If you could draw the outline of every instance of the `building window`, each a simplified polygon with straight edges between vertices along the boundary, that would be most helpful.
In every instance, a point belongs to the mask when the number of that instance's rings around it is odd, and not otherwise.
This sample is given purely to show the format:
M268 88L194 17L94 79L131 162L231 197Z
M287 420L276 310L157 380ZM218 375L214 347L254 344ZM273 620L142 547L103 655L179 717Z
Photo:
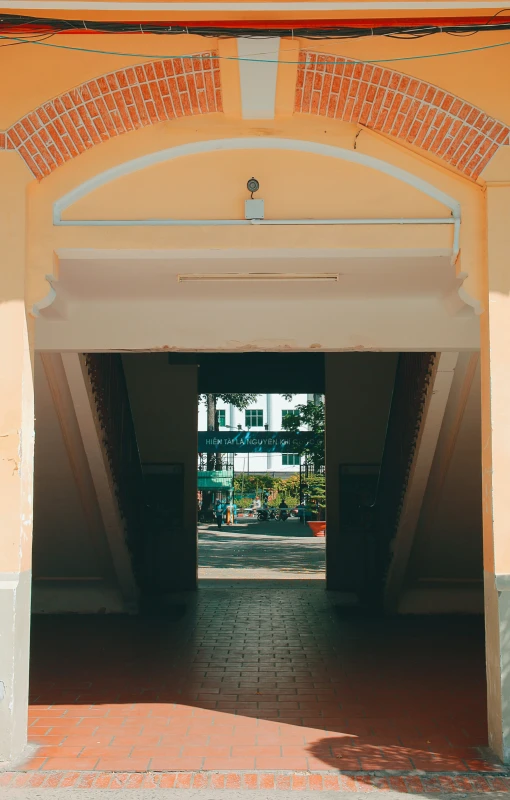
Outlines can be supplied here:
M225 427L226 425L226 413L225 409L218 409L217 412L218 426L221 427Z
M282 456L282 466L295 466L300 464L300 454L287 454L283 453Z
M299 416L299 411L296 409L282 409L282 424L286 417L295 417Z
M245 425L247 428L258 427L263 427L263 410L257 409L249 409L245 411Z

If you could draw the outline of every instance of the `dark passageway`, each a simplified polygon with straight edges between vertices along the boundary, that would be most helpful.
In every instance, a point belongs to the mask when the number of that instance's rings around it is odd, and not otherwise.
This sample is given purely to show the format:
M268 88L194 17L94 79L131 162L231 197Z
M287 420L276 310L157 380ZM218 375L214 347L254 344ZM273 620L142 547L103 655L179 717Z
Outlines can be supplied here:
M451 780L460 792L478 775L500 775L504 771L487 749L485 663L480 570L479 479L474 442L479 442L479 415L475 396L467 420L462 455L445 473L442 461L428 463L433 488L440 474L453 481L444 495L454 506L437 503L438 492L420 496L421 509L412 532L404 529L409 571L401 561L391 573L394 552L399 556L399 515L407 496L416 498L413 463L424 441L450 442L451 424L429 426L424 410L433 399L449 409L444 384L464 387L469 358L455 375L451 364L433 354L334 353L325 355L327 418L327 539L314 539L297 520L264 524L240 514L237 525L220 530L199 524L198 591L197 586L197 403L200 371L197 363L174 364L167 354L87 357L80 366L83 391L91 387L90 420L100 413L104 428L96 449L116 490L109 499L123 521L114 549L105 534L105 565L99 564L69 535L58 550L52 531L67 530L39 514L34 563L34 608L38 610L32 627L30 737L35 753L23 768L42 772L106 773L105 782L116 781L110 773L164 775L169 787L174 773L243 774L260 785L265 772L299 781L301 775L356 780L366 785L414 790L419 770L422 792ZM176 504L161 512L158 493ZM385 589L388 575L395 577L391 597ZM462 507L457 503L459 484L467 498ZM138 603L129 604L128 579Z

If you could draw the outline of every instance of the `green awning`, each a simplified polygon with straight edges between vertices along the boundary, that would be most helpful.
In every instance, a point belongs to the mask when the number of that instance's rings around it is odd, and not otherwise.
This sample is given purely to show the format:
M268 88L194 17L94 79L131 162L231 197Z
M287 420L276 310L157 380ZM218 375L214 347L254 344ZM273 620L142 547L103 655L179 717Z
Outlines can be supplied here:
M198 474L197 488L200 490L212 490L231 489L233 486L233 472L230 470L218 470L214 471L199 471Z

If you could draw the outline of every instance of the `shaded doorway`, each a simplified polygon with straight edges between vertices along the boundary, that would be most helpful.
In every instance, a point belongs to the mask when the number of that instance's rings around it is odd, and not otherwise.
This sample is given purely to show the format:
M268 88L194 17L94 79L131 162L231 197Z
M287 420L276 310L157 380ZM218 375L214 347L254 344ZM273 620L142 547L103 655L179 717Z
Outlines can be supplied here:
M36 408L39 430L36 439L34 565L34 609L43 611L132 608L129 591L134 598L142 569L146 586L157 595L197 587L197 402L202 389L250 389L237 366L207 371L203 354L90 354L64 353L36 357ZM376 546L382 545L376 578L386 580L395 535L404 544L392 595L409 611L420 614L427 610L479 612L482 608L481 574L480 395L476 354L329 353L315 356L304 371L296 368L289 354L236 354L248 364L246 379L256 391L326 391L327 518L327 586L352 595L355 601L373 581ZM414 504L402 532L393 524L408 496ZM273 369L253 367L253 355L272 356ZM148 498L158 517L155 521L140 516ZM374 482L387 516L383 521L374 502ZM199 385L200 374L222 382ZM148 563L147 551L158 570L157 581ZM314 380L298 385L295 378L303 375ZM253 375L263 377L265 385L254 385ZM207 354L211 365L224 355ZM426 454L417 471L412 464ZM456 501L463 486L463 503Z
M30 740L39 748L27 768L45 772L65 768L80 773L106 772L113 786L112 772L136 773L151 770L170 784L177 774L222 771L244 775L283 772L290 782L303 770L323 781L348 779L372 786L377 776L386 788L395 777L411 788L417 768L430 776L429 788L448 772L458 789L458 772L497 774L501 768L486 754L485 691L482 618L477 613L476 489L479 485L473 448L479 417L476 392L465 394L464 420L450 413L467 382L472 357L436 360L425 391L436 402L443 397L444 422L434 416L438 459L430 464L431 495L425 493L398 615L385 617L356 601L359 577L370 573L353 569L363 542L350 516L347 542L328 533L327 543L343 547L341 560L328 562L329 580L340 582L325 592L321 581L245 581L196 586L197 364L169 364L166 354L139 354L123 358L133 424L139 438L142 475L151 477L154 495L168 493L168 481L183 480L182 489L170 494L184 509L174 526L160 528L169 549L153 558L161 564L154 604L138 608L147 614L126 615L112 563L113 546L103 576L91 557L71 588L72 547L65 551L67 574L53 575L52 594L61 604L34 618ZM333 477L355 477L352 495L358 497L357 476L383 459L399 371L411 360L391 354L340 354L325 368L335 371L325 385L330 421L328 441L337 465ZM45 535L43 505L38 522L36 498L35 587L47 583L53 538ZM106 411L114 390L103 392L103 427L99 445L112 442L110 430L127 431L127 406L115 405L118 428L110 429ZM445 466L443 445L450 442L454 422L459 450ZM460 477L471 490L460 512L454 498ZM69 359L66 373L72 397L78 398L73 369ZM73 596L81 601L80 615L67 616ZM450 557L460 535L464 544L462 559ZM120 357L104 359L117 378ZM354 602L346 602L347 580L352 581ZM433 431L424 429L419 444L430 443ZM438 492L437 475L445 477L446 492ZM107 585L118 605L108 607ZM465 616L450 616L453 602ZM377 441L379 459L368 452ZM386 407L382 409L383 385L387 386ZM452 393L440 395L449 380ZM433 558L439 541L442 559ZM457 564L459 574L445 573ZM94 579L94 594L86 587Z
M325 555L324 536L315 536L308 522L324 520L320 533L324 532L326 514L324 456L324 396L325 378L324 355L319 353L239 353L171 354L168 359L173 366L196 365L198 386L198 579L203 580L325 579Z

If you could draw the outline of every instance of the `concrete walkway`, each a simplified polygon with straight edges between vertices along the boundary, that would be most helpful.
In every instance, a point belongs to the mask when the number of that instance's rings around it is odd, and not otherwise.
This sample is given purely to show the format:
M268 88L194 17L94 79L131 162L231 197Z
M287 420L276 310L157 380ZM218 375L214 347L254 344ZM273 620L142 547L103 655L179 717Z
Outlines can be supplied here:
M229 526L223 525L221 532L216 525L200 525L198 538L199 544L199 579L287 579L323 580L325 576L325 538L313 538L309 526L304 526L296 519L290 519L284 523L273 521L262 523L254 519L246 519L240 518L237 525Z
M136 800L192 800L199 798L206 800L253 800L253 790L233 789L225 791L221 790L185 789L138 789L135 794ZM34 800L39 797L45 800L66 800L73 790L69 788L44 788L39 790L32 788L24 789L5 789L3 795L10 800ZM438 792L434 793L416 793L415 798L429 798L433 800L457 800L462 797L468 800L509 800L509 792L493 792L485 793L473 792L460 794ZM366 792L356 792L348 793L326 790L320 794L321 800L367 800ZM272 800L276 797L280 800L295 800L297 791L267 791L261 790L256 793L257 800ZM100 800L111 795L111 789L97 789L91 790L77 789L78 800ZM409 795L398 792L387 791L383 792L375 791L370 794L371 800L409 800ZM297 796L303 800L311 800L317 797L317 791L300 791Z

